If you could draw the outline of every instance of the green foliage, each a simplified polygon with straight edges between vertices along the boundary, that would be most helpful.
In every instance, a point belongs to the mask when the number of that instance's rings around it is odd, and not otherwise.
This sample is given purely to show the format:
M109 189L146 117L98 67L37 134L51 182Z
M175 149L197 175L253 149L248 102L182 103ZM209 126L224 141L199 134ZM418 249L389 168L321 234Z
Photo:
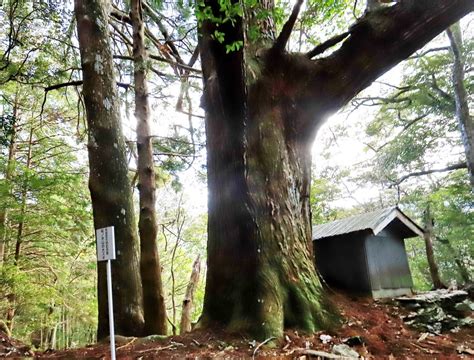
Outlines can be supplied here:
M28 170L19 158L17 162L12 187L13 199L4 193L8 203L9 224L6 236L8 253L5 266L2 270L7 281L0 290L0 294L14 294L16 314L13 332L16 337L29 341L30 334L43 327L48 331L57 324L61 324L66 312L69 320L75 323L75 334L70 336L69 344L74 342L78 345L90 341L95 327L96 302L94 286L95 267L89 266L95 262L89 199L82 171L71 172L70 166L77 162L77 158L63 151L69 148L66 144L47 138L48 141L38 141L32 150L33 161L39 161ZM13 257L14 249L21 239L21 250L17 265ZM12 304L4 299L0 306L0 312L4 313ZM46 129L37 133L38 139L49 133ZM27 209L24 213L21 206L26 195ZM52 147L60 152L53 154L47 150ZM17 228L22 223L22 234Z
M403 199L403 204L419 211L412 216L422 218L421 212L429 203L434 220L434 234L436 238L434 245L435 254L442 278L448 285L453 279L459 284L464 283L458 266L454 260L458 259L470 273L471 279L474 274L474 244L473 240L474 220L474 208L470 186L466 178L464 170L459 170L448 175L436 187L429 189L421 187L411 192L411 194ZM413 271L420 278L424 272L427 277L428 284L430 283L429 272L423 267L426 262L425 258L413 260L415 264L421 264Z
M211 6L206 5L204 1L201 0L197 2L196 17L199 24L205 21L210 21L216 24L224 24L229 22L234 26L237 19L243 17L243 8L239 2L235 2L230 0L219 0L219 8L216 13Z
M158 166L157 173L162 179L166 179L173 178L171 183L173 187L177 191L181 189L181 185L178 174L182 171L189 167L189 165L195 155L194 153L195 149L191 141L188 137L176 134L174 137L168 138L163 138L153 143L154 154Z
M423 226L423 214L428 204L434 217L434 251L442 279L448 286L452 280L464 284L461 267L469 271L471 280L473 276L474 253L473 238L474 224L472 194L466 170L460 170L410 178L397 185L397 181L405 175L466 161L455 114L454 95L452 80L452 56L448 50L428 52L425 56L412 58L398 70L404 73L401 82L389 85L381 81L373 95L362 94L352 102L362 114L356 124L350 125L345 121L342 129L332 126L322 157L329 162L348 138L355 138L366 145L366 159L357 159L355 165L340 168L332 160L326 167L319 169L313 187L312 204L322 203L328 211L340 212L341 205L349 211L362 212L375 208L397 205L421 226ZM432 286L426 255L424 239L406 239L406 247L416 290L429 290ZM465 60L465 85L467 89L473 89L472 65L466 61L474 56L472 39L466 39L462 50ZM315 222L331 221L333 215L328 216L316 206L312 205ZM345 204L344 200L360 188L363 194L350 204ZM361 109L362 104L373 110L368 117ZM441 39L431 46L439 48ZM468 92L468 100L472 103L472 92Z
M410 61L405 65L405 74L401 84L389 92L387 97L377 99L381 106L375 118L367 125L366 132L370 140L367 144L375 151L374 166L359 178L363 181L380 182L387 185L392 184L407 173L433 168L441 168L440 160L449 163L465 161L456 119L452 79L452 58L448 51L438 51ZM467 180L466 171L461 170L452 173L442 174L432 178L412 178L400 185L398 204L406 207L411 214L421 222L423 211L429 203L435 220L434 232L439 240L434 243L435 255L443 280L448 283L452 280L462 283L459 266L455 265L458 259L468 270L472 265L474 250L472 243L472 228L474 223L471 191ZM423 242L411 241L414 255L410 259L416 286L423 290L431 286ZM463 50L467 58L472 57L472 41L467 41ZM466 87L471 88L474 84L471 77L466 76Z
M409 265L415 290L420 291L429 291L432 287L431 274L430 276L428 261L427 262L424 240L420 238L414 238L405 240L405 246L409 262Z
M313 178L311 186L311 195L310 200L313 224L319 224L335 220L339 212L330 205L340 193L340 191L334 183L326 178Z
M201 271L200 280L195 293L194 305L192 317L193 322L197 321L201 313L204 297L204 281L206 254L205 248L207 237L207 215L192 215L186 211L182 193L173 193L169 188L162 190L158 200L162 205L159 210L158 216L160 225L159 244L160 259L163 270L163 281L166 298L168 317L175 327L175 331L179 333L182 304L191 273L193 263L199 255L201 262Z
M11 163L2 148L0 162L0 211L7 219L0 227L0 236L6 240L6 249L0 277L0 318L5 319L7 313L14 311L13 336L27 342L33 341L40 346L39 334L43 334L42 346L53 346L46 342L48 335L56 334L56 347L79 346L94 340L96 323L95 273L95 253L92 232L92 216L83 160L85 153L81 145L77 146L76 134L81 128L77 115L76 93L70 88L50 92L44 105L44 87L74 79L79 68L79 61L72 46L68 46L73 27L70 21L72 14L65 7L46 2L18 2L8 2L0 11L0 20L10 31L0 33L2 50L8 49L0 61L0 107L2 111L1 137L9 139L5 146L14 145L15 150ZM12 134L13 120L16 130ZM15 119L7 114L17 114ZM9 171L10 179L5 176Z
M10 138L13 133L14 130L15 118L13 115L7 114L0 114L0 150L2 146L4 147L8 147L10 142Z
M243 47L243 41L236 41L230 44L226 44L226 53L231 53L229 52L237 51Z

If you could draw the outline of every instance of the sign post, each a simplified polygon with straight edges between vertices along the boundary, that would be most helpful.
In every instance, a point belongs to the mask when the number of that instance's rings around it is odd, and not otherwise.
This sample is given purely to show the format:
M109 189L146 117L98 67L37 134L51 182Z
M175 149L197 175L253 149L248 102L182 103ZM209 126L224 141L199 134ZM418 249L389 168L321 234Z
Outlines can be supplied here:
M108 302L109 324L111 355L111 360L116 360L115 347L114 320L113 313L112 279L111 268L111 260L115 260L116 256L115 251L115 247L114 226L103 228L96 230L97 246L97 261L107 261L106 267L107 279L107 294Z

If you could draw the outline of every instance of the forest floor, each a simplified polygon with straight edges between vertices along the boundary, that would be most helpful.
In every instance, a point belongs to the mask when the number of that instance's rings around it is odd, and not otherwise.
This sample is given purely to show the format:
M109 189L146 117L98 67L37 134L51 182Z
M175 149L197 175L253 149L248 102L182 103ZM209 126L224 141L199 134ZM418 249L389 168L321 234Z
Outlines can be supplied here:
M252 359L291 359L306 360L318 358L319 352L329 353L327 358L342 358L330 353L334 345L346 343L362 357L366 359L462 359L474 358L474 332L472 328L462 328L456 332L450 332L440 335L433 335L410 329L401 318L409 312L390 302L375 301L367 298L355 298L333 293L330 298L336 303L345 319L343 326L331 332L320 332L309 335L301 334L295 331L288 331L280 341L263 344L240 335L198 330L183 336L176 336L144 340L139 338L117 338L117 359L128 359L229 359L239 358ZM38 352L33 356L38 359L109 359L108 342L83 348L60 351ZM2 354L0 347L0 359Z

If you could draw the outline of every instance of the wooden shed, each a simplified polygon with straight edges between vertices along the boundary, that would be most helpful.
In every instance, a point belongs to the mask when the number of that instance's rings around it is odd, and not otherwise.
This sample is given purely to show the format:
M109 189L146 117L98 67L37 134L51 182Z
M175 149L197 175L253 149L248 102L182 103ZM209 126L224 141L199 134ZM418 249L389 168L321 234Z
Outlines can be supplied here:
M313 241L316 267L321 275L328 285L360 294L370 294L375 298L392 297L410 293L413 285L404 243L404 239L423 235L423 230L396 207L390 207L320 225L313 226Z

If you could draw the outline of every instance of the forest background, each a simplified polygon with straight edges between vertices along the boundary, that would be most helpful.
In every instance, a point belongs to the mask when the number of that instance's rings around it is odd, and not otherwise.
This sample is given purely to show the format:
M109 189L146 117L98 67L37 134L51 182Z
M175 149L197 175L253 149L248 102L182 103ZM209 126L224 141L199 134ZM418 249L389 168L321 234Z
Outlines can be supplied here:
M81 68L73 7L52 1L4 1L0 7L0 221L0 311L15 337L42 347L60 348L81 346L95 341L97 320L95 241L87 180L88 174L85 113L81 88ZM472 194L455 108L455 89L452 76L455 62L452 42L444 32L425 47L385 75L324 124L318 135L317 147L313 148L312 209L314 224L381 207L397 205L420 224L434 222L434 252L443 283L464 283L472 279L474 245L471 237L474 221ZM182 304L194 261L201 262L201 276L194 299L193 322L199 317L203 302L206 249L206 212L205 143L200 95L202 90L201 72L177 66L174 50L166 46L167 38L173 39L183 63L192 66L197 39L194 3L178 2L154 2L146 14L148 33L146 41L151 53L149 83L153 121L153 151L157 183L158 239L170 332L179 332ZM110 21L122 120L128 151L129 175L137 202L133 67L126 54L131 45L131 27L120 17L130 11L127 4L115 0ZM309 2L304 9L288 45L292 50L305 51L302 44L320 44L337 30L342 31L365 11L365 3L341 0ZM416 290L426 290L432 286L423 239L411 239L406 242ZM461 50L468 101L472 105L473 73L472 15L459 24L458 46ZM280 28L285 20L283 14L292 7L291 3L279 2L274 18ZM313 29L315 23L324 25Z

